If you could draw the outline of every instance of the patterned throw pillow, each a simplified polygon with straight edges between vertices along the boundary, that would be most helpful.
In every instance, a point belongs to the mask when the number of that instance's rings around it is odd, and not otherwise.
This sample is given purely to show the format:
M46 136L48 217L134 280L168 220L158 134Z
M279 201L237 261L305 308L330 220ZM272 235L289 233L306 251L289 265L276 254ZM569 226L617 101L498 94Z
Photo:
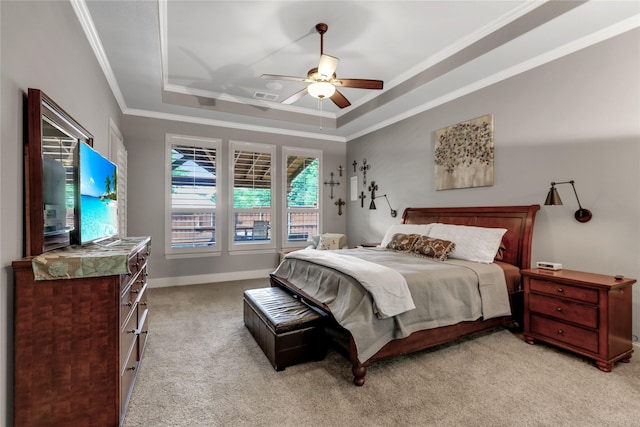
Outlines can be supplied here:
M391 240L386 247L391 250L407 252L410 251L415 242L419 235L415 234L409 234L397 233L393 235Z
M318 245L316 249L323 250L333 250L340 249L340 241L343 234L327 233L323 233L320 237Z
M505 247L504 242L503 240L500 244L499 248L494 259L496 261L502 261L504 256L504 252L506 251L506 245Z
M431 258L437 259L441 261L445 261L455 246L453 242L445 240L423 236L419 236L414 243L412 250L413 253Z

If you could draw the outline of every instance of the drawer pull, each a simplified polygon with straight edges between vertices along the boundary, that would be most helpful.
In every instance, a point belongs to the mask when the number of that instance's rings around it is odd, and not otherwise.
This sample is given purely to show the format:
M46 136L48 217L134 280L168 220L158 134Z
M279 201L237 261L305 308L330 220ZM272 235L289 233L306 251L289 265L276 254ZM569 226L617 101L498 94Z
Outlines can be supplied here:
M125 304L124 305L128 307L131 307L132 306L132 302L128 301L130 302L128 302Z
M143 306L147 306L147 301L143 301L145 302L140 302L139 305Z
M146 331L142 331L141 334L148 334L148 330L144 330Z
M126 368L126 370L135 371L136 367L134 366L130 366L132 367Z
M563 293L564 291L564 289L562 288L558 288L557 291L559 293Z
M563 312L562 307L557 307L556 310L558 312L562 312L562 310Z
M131 292L132 294L136 294L140 292L140 290L138 289L132 289Z
M133 329L132 330L128 330L125 332L129 333L134 334L137 332L137 329Z
M562 329L558 329L557 332L559 335L563 335L564 331Z

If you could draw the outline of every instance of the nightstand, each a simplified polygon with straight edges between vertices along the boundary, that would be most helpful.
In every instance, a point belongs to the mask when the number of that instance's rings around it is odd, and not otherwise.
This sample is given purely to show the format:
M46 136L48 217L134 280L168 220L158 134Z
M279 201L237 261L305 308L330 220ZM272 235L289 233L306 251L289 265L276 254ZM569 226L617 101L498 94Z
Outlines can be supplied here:
M549 343L593 359L600 370L610 372L617 361L628 363L633 353L632 342L632 286L637 280L626 278L616 279L611 276L568 270L527 269L521 271L524 281L524 327L523 334L527 343L532 344L537 340Z

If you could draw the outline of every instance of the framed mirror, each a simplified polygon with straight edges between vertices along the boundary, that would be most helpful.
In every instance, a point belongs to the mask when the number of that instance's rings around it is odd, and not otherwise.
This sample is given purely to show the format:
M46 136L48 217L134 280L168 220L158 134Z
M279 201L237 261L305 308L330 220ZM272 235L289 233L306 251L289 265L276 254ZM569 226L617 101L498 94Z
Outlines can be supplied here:
M77 210L77 151L79 142L83 141L92 146L94 137L53 101L40 90L29 88L28 93L28 133L25 148L25 256L35 256L47 251L70 245L74 230L78 227Z

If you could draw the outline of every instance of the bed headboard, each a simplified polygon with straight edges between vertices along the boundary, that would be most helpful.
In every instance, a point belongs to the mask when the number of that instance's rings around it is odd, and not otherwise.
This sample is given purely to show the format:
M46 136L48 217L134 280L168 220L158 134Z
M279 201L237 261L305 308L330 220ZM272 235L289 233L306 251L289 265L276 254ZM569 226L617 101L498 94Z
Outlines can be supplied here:
M493 228L506 228L507 231L502 239L506 249L502 260L523 269L530 268L533 228L536 212L540 209L540 205L530 205L527 206L464 207L426 208L406 208L403 213L402 223L409 224L445 223L450 224L475 226Z

